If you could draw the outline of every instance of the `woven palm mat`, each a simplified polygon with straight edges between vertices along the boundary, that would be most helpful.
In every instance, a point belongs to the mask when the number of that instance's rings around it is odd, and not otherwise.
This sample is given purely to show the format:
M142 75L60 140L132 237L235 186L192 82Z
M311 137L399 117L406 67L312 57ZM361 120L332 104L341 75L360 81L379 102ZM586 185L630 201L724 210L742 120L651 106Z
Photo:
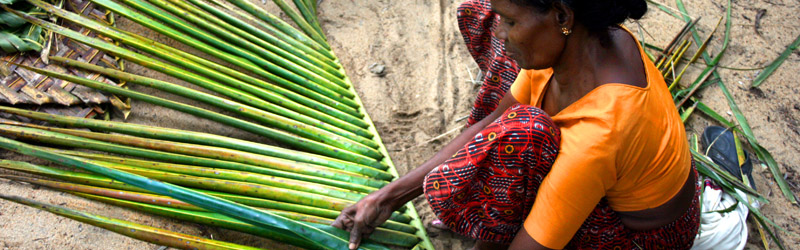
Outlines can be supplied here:
M9 62L66 73L118 86L124 86L125 82L117 82L94 73L89 73L48 63L44 55L59 56L120 70L124 70L124 65L121 60L98 50L59 35L48 32L44 32L44 39L45 43L41 52L14 53L3 56L3 62L0 68L3 77L0 81L0 105L14 105L22 108L56 114L83 117L94 117L98 115L106 115L109 107L116 113L126 117L130 111L130 101L113 95L109 95L74 83L38 74L13 65ZM87 0L66 0L64 8L90 18L110 25L114 25L114 15ZM58 21L64 26L80 32L85 35L100 38L110 42L114 41L74 24ZM8 116L3 118L26 121L18 117Z

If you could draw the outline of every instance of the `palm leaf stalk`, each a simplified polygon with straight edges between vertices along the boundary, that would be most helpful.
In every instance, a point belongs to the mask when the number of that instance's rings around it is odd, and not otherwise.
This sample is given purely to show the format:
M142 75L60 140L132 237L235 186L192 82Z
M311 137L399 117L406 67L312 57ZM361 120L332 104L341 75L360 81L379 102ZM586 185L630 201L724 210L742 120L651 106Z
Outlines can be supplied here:
M232 13L247 22L255 24L264 30L291 44L296 47L306 47L325 56L331 60L337 61L337 59L330 50L323 47L302 33L298 35L292 35L284 32L251 14L243 11L239 8L232 7L226 1L220 0L206 0L221 8L224 8L227 12ZM272 14L266 13L264 15L270 15ZM200 7L205 9L202 5Z
M110 204L170 218L228 229L269 238L274 238L274 232L266 231L263 229L238 219L225 215L217 213L186 210L172 208L136 202L93 195L76 193L76 195ZM417 237L410 238L397 236L406 236L409 234L382 229L378 229L368 239L365 248L370 247L381 249L386 249L385 247L375 244L376 243L404 246L413 246L413 241L419 241ZM310 227L319 228L318 224L306 223L297 222ZM336 235L340 237L345 236L349 236L349 233L339 230L346 235ZM335 231L331 228L326 228L322 231ZM410 241L406 243L402 242L401 240Z
M269 33L264 30L257 28L249 23L228 13L213 5L209 4L203 0L188 0L193 4L222 20L243 30L250 34L254 35L261 39L277 46L287 51L294 51L301 57L309 57L309 59L319 60L333 68L338 70L342 66L337 63L332 55L324 50L320 51L312 49L307 45L301 43L277 30L270 26Z
M364 163L366 157L372 157L372 161L383 157L379 152L360 143L332 134L327 137L322 137L307 126L302 126L280 124L290 131L304 134L305 136L314 137L316 141L307 139L282 131L204 109L144 94L134 91L75 76L19 65L19 66L34 72L68 81L102 91L139 100L214 121L282 142L300 149L304 149L349 161Z
M320 46L326 50L330 50L330 46L325 42L320 42L310 37L304 33L296 29L286 22L264 10L263 8L254 4L248 0L226 0L235 5L241 9L249 13L281 31L283 33L289 35L295 39L311 46Z
M709 73L715 71L718 65L714 65L716 66L710 67L708 68L701 73L700 78L699 76L693 84L692 83L693 86L685 96L685 97L675 106L679 108L683 106L693 95L702 85L701 83L707 81L708 77L712 76L710 75L713 75ZM680 96L679 94L674 94L676 98ZM675 84L676 82L672 83ZM683 91L678 91L681 92Z
M16 171L39 175L80 184L110 188L143 193L149 193L150 191L140 188L118 181L97 175L78 172L69 171L56 168L41 166L25 162L5 160L0 159L0 168ZM50 150L44 148L41 150Z
M76 130L60 129L45 127L41 129L75 136L118 144L131 146L166 152L170 152L174 153L234 162L258 166L267 166L273 163L273 159L265 159L260 155L219 148L209 147L198 145L146 139L117 134L113 135ZM88 154L84 156L95 159L115 159L106 155L98 154ZM376 190L372 187L360 186L354 191L361 192L371 192ZM346 175L360 177L371 177L355 173L349 173ZM31 126L27 124L22 126L37 128L36 126ZM121 161L121 159L116 159L113 161ZM306 167L312 165L300 165ZM159 150L163 147L166 150ZM241 159L253 159L251 160L243 160ZM137 163L141 165L146 163ZM340 173L338 170L334 173ZM382 184L382 182L376 182Z
M716 164L709 158L703 154L699 152L692 150L693 159L695 159L699 162L703 163L701 168L705 169L702 172L708 176L714 176L716 180L722 180L727 183L731 185L744 192L754 196L762 202L768 203L765 197L760 194L756 191L742 183L741 179L738 179L720 167ZM708 173L713 172L713 175Z
M348 91L333 79L327 79L315 74L298 74L289 69L277 65L273 62L265 59L258 55L240 47L232 44L214 35L209 34L180 19L165 14L164 11L153 5L142 0L118 0L121 2L169 25L184 32L183 35L190 35L212 45L217 48L242 57L271 72L288 80L297 84L302 84L308 88L333 97L343 96L345 100L353 97L353 93ZM109 1L107 0L91 0L94 2ZM295 67L295 70L302 70Z
M338 69L342 67L330 60L323 60L326 58L314 58L305 54L304 51L293 48L291 53L281 47L280 43L284 44L283 48L289 45L270 35L274 42L269 42L234 25L223 20L215 15L208 13L199 7L185 1L167 0L180 10L187 11L196 17L200 17L207 22L217 27L204 25L210 31L217 31L219 27L224 28L225 31L232 32L237 36L245 38L249 41L276 54L286 59L289 59L323 77L333 79L342 79L344 76ZM195 0L191 3L204 3L199 0ZM188 17L184 16L186 21Z
M296 83L275 75L263 69L259 66L241 57L235 56L204 43L137 12L115 2L103 0L91 0L96 4L101 6L129 19L139 24L182 43L237 66L241 67L262 77L282 87L282 88L275 88L274 85L261 81L252 81L247 78L242 78L254 85L281 93L290 91L285 91L283 88L288 89L341 110L346 111L348 110L341 107L341 103L353 108L360 107L348 98L341 97L336 93L320 86L306 81ZM204 60L198 60L199 57L186 57L190 59L202 64ZM169 46L159 46L159 43L152 43L161 49L168 50ZM120 33L136 36L136 35L129 32L120 31ZM185 57L187 53L178 53ZM241 74L231 74L234 76L241 76ZM294 95L283 94L293 98ZM246 90L256 94L258 93L251 90ZM171 49L173 53L177 53L175 49ZM118 29L112 28L111 30L119 31ZM163 55L156 52L154 55ZM292 99L301 102L302 100ZM142 36L137 36L142 40Z
M158 205L187 210L200 211L208 211L185 202L165 196L148 193L128 191L124 190L99 187L58 181L48 180L30 177L11 175L0 175L1 178L43 186L52 189L70 192L76 192L97 195L107 197Z
M241 171L237 171L225 169L206 168L186 165L140 160L97 154L88 153L73 151L54 151L60 153L100 161L133 167L142 168L164 172L175 173L224 180L236 181L270 186L317 194L352 201L357 201L363 198L364 194L340 188L309 182L295 180Z
M330 114L361 127L366 127L365 123L359 119L364 116L351 106L358 106L352 101L344 104L300 86L279 78L271 79L286 85L297 86L291 91L214 62L138 35L109 26L42 2L38 0L31 0L32 3L37 4L52 14L82 25L87 28L121 42L160 57L177 65L183 66L212 78L266 99L274 103L283 103L287 101L275 96L284 95L301 105L290 102L283 106L301 113L324 120L328 118L319 118L318 114L302 109L302 105ZM187 45L193 47L270 79L275 77L270 77L269 73L253 64L249 64L240 59L224 53L193 40L182 37ZM192 78L182 78L192 83ZM236 78L241 81L230 80L230 77ZM303 93L310 97L306 97L297 93ZM159 33L165 31L158 29ZM177 77L181 75L170 74Z
M689 40L685 40L685 45L681 46L677 52L670 58L667 66L665 66L663 73L663 77L666 77L672 74L674 79L675 75L675 69L681 58L683 58L684 53L685 53L692 44L693 43Z
M102 131L119 133L163 140L213 146L247 152L301 162L321 165L352 172L358 172L362 169L370 169L371 167L324 156L289 150L273 146L211 134L166 128L148 126L144 125L64 116L0 106L0 111L28 118L70 127L85 128ZM385 170L386 166L378 165L379 169ZM373 176L382 180L377 174ZM364 173L369 176L374 175Z
M672 73L674 73L674 69L679 60L682 58L682 53L686 51L689 47L691 45L691 41L685 39L677 48L676 52L665 59L664 64L660 66L660 70L663 77L667 77Z
M679 33L673 38L667 46L662 49L656 48L654 49L660 50L659 57L654 61L658 65L663 64L664 57L671 55L676 47L675 47L678 43L680 41L688 34L689 30L697 24L701 18L697 17L699 18L693 20L685 20L686 22Z
M686 121L696 109L698 103L695 102L693 105L688 108L687 108L680 114L681 120L684 124Z
M54 214L92 225L102 228L133 238L149 242L153 242L165 246L182 249L225 250L256 250L261 248L252 247L221 241L213 240L166 230L102 216L80 211L43 203L21 197L0 195L0 198L43 210Z
M25 182L50 188L74 193L76 192L124 200L137 202L160 206L193 211L209 211L202 208L165 196L148 193L143 193L85 185L34 178L21 176L7 175L0 175L0 178L4 178L17 181ZM319 221L332 222L335 217L327 217L274 209L266 209L269 211L285 217L291 217L291 219L299 220L300 216L306 216L307 220L302 220L309 222ZM417 230L409 225L390 220L380 226L387 229L414 234Z
M97 175L70 171L55 168L36 165L24 162L0 160L0 168L45 176L77 184L118 190L122 190L139 194L147 194L153 192L136 187L108 178ZM189 188L197 191L245 205L274 210L293 212L326 218L333 219L339 215L339 211L330 209L316 207L259 198L208 190L197 189ZM406 224L411 222L411 218L407 215L395 212L390 216L390 221L402 224ZM42 149L61 154L62 151L38 147ZM6 176L6 178L17 179L22 178L17 176Z
M313 29L318 33L324 36L324 32L322 31L321 27L318 22L317 17L314 12L308 1L304 0L293 0L296 7L302 15L306 22L310 24Z
M168 0L146 0L149 2L176 15L202 29L220 37L224 40L245 49L258 56L306 78L313 79L319 78L332 82L340 81L344 76L334 68L330 67L326 68L324 63L312 63L302 59L294 55L284 51L274 45L267 43L237 28L220 20L216 20L227 25L222 26L213 21L207 19L216 19L216 17L207 13L192 5L182 1ZM251 39L254 39L262 42L252 42ZM199 13L203 16L201 17L194 13ZM248 34L244 37L238 34ZM283 51L283 53L275 52L277 51Z
M223 180L227 180L258 184L317 194L352 201L357 201L365 195L354 191L320 184L277 177L241 171L222 169L205 168L187 165L165 163L124 158L98 154L83 153L74 151L69 152L59 151L55 151L63 154L81 157L89 159L135 167L165 172L204 177Z
M385 235L391 238L406 238L402 241L407 241L415 243L418 242L418 238L412 234L416 232L416 229L408 225L396 223L397 222L389 221L377 228L379 238L385 238L379 235ZM278 215L295 220L317 224L329 225L333 223L334 219L325 218L289 212L279 211L270 211ZM381 241L381 243L393 244L389 242Z
M682 78L682 77L691 64L693 64L705 51L714 34L720 25L723 19L721 17L717 24L704 42L701 45L692 57L688 62L683 68L676 78L674 78L668 89L671 91L677 84ZM686 97L691 96L691 93ZM682 105L677 105L680 106Z
M299 28L313 39L322 44L326 44L327 40L324 36L323 32L320 29L319 31L313 27L298 13L288 5L285 1L281 0L273 0L274 3L288 16L292 19Z
M284 124L298 128L304 127L311 128L318 128L316 134L323 136L334 134L373 148L377 148L377 143L365 137L372 135L369 131L351 124L344 122L339 123L344 129L304 115L295 113L291 111L264 101L256 97L236 89L217 84L211 81L205 82L203 87L219 93L227 93L232 96L237 96L241 99L246 99L250 103L258 103L260 107L268 106L282 113L294 114L289 118L245 104L233 101L168 82L132 74L79 61L61 57L51 57L51 60L62 63L62 64L100 73L106 76L113 77L127 82L145 86L206 103L210 105L251 119L265 125L276 127L280 124ZM340 121L334 118L329 121Z
M257 166L234 162L197 157L118 145L85 138L37 129L4 125L0 125L0 133L30 140L59 145L88 149L133 156L190 165L237 170L263 174L273 176L313 182L363 192L369 189L362 186L359 182L373 185L374 181L344 172L331 170L310 169L305 166L298 167L299 164L280 160L272 162L269 167Z
M317 4L318 4L316 0L304 0L309 9L313 12L311 13L316 13L317 11ZM313 16L316 18L316 15Z
M115 169L172 184L184 187L202 189L265 199L335 210L341 210L348 206L353 204L354 202L344 200L331 197L288 189L259 184L195 176L190 176L182 174L171 173L107 162L85 159L84 161L108 168Z
M73 192L74 195L112 205L173 219L210 226L228 229L266 238L307 249L321 250L326 248L299 238L290 231L273 228L269 228L253 227L247 223L225 217L214 213L177 209L124 200L101 196L83 193ZM226 218L221 219L216 217Z
M212 78L216 81L187 72L181 69L164 63L158 62L139 54L120 48L115 49L111 46L102 46L105 51L119 54L124 58L150 68L176 77L202 87L225 95L234 99L266 110L275 113L298 120L308 120L306 117L274 105L280 105L300 113L361 134L366 137L372 137L371 133L367 134L353 126L366 127L365 123L359 119L362 115L356 110L349 106L343 105L329 98L322 98L329 101L325 104L315 101L248 75L180 50L168 46L94 21L37 0L30 0L44 9L67 20L80 24L99 33L167 60L175 64L180 65ZM234 90L226 89L216 82L224 83L234 88ZM267 103L252 95L260 97L274 104ZM286 100L285 96L292 100Z
M36 165L24 162L4 160L0 160L0 168L45 176L73 183L78 184L139 193L153 193L150 191L133 186L115 180L97 175L70 171L55 168ZM193 190L211 195L245 205L262 208L277 210L294 212L328 218L336 218L340 213L336 210L328 209L283 202L233 194L208 190L193 189ZM395 212L391 217L390 220L400 223L408 223L412 220L406 215ZM37 147L46 150L56 153L61 153L52 149ZM21 178L15 176L7 178Z
M136 137L125 135L115 135L77 130L56 128L10 122L0 122L0 129L7 125L32 128L31 130L17 129L9 129L3 133L17 135L22 138L27 138L35 140L45 140L52 143L59 143L63 145L74 146L78 142L86 144L86 148L115 153L122 153L129 149L137 152L127 153L136 156L155 159L156 155L149 157L142 156L154 150L158 156L170 157L178 161L191 162L188 158L181 156L188 156L199 159L213 159L219 162L227 162L243 164L251 167L234 166L244 169L248 169L252 172L256 171L276 173L262 168L273 169L283 176L293 176L292 179L318 180L320 178L309 178L305 176L296 176L296 174L314 176L328 179L326 183L333 183L339 186L344 186L353 191L368 193L389 183L360 174L303 163L293 162L278 158L261 156L256 154L219 148ZM116 147L105 150L98 149L108 144L121 147ZM347 184L342 183L330 180L347 182Z
M368 239L376 243L389 245L393 245L410 248L413 247L420 242L420 238L412 234L387 230L382 228L377 228ZM303 222L299 222L304 224L330 233L339 237L349 239L351 233L341 230L333 230L336 229L328 224L322 224Z
M0 137L0 147L19 153L55 162L59 164L82 169L99 174L160 194L169 196L208 210L216 212L242 220L257 227L270 228L279 228L292 232L296 235L327 249L344 249L348 247L348 241L341 237L332 235L328 232L263 211L185 188L171 184L157 181L140 176L108 168L88 162L82 158L63 155L41 150L26 144Z
M115 144L173 153L221 160L241 163L265 167L269 167L276 162L277 158L246 152L222 148L192 144L144 138L126 135L99 133L80 130L48 127L31 124L8 121L0 121L1 124L26 127L49 131L106 142ZM369 168L367 168L358 172L347 171L347 175L372 178L384 180L391 180L391 176L387 173ZM298 166L324 170L333 168L320 168L323 167L305 163ZM383 178L376 178L372 173L381 173ZM289 164L288 161L281 161L280 164ZM337 173L342 173L337 169L332 169ZM285 170L292 170L290 167Z

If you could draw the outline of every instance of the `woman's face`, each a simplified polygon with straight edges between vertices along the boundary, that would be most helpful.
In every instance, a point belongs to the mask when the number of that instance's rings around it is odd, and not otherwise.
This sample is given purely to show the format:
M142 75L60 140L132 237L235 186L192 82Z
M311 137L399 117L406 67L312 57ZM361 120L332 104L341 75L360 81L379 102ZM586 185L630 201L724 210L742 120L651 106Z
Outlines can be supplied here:
M493 11L501 16L501 21L495 35L505 43L507 55L516 60L519 66L524 69L546 69L554 66L564 48L566 36L562 34L558 14L551 9L544 13L531 6L521 6L513 3L508 0L492 0L491 5Z

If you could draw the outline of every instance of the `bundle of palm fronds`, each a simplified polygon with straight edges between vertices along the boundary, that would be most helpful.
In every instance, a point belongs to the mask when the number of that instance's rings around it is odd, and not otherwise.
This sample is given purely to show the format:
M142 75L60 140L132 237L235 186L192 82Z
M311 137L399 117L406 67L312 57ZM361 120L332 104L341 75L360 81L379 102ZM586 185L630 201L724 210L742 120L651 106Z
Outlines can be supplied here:
M71 12L40 0L27 0L30 4L55 17L138 50L134 51L109 42L4 6L5 10L42 29L105 53L174 77L214 93L205 92L60 55L48 57L51 62L83 74L76 75L9 62L19 68L89 88L178 111L258 135L280 144L275 146L210 134L125 123L63 116L0 106L0 112L61 127L48 127L13 121L0 121L0 148L51 161L66 169L5 160L0 161L0 167L27 174L6 175L2 177L65 191L84 197L153 214L244 232L311 249L345 249L349 233L328 226L341 210L394 179L397 173L369 117L363 113L362 105L343 69L329 47L314 14L314 1L294 1L295 8L280 0L274 1L295 23L299 30L247 0L216 1L196 0L90 0L94 4L215 58L211 60L89 18L92 14ZM363 247L367 249L384 249L388 246L433 249L413 205L408 204L381 226ZM104 83L84 76L94 74L189 98L226 111L222 113ZM198 240L188 244L176 234L158 234L147 231L125 235L161 244L173 242L170 246L185 248L212 248L222 243ZM47 210L109 228L131 227L84 213L55 208ZM14 197L3 197L20 203L47 208L34 202ZM45 146L34 146L20 141L33 142Z

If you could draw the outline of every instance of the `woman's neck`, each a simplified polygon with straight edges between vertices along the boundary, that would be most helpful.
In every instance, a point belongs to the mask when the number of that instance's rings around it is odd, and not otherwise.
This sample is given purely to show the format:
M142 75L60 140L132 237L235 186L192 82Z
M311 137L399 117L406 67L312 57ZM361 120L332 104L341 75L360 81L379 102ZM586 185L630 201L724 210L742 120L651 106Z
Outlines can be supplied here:
M553 66L555 83L553 87L558 87L559 99L576 100L583 96L598 86L602 84L599 74L599 69L602 65L604 58L608 58L611 46L603 46L598 38L589 34L587 30L580 26L576 25L572 33L566 41L566 45L558 62Z

